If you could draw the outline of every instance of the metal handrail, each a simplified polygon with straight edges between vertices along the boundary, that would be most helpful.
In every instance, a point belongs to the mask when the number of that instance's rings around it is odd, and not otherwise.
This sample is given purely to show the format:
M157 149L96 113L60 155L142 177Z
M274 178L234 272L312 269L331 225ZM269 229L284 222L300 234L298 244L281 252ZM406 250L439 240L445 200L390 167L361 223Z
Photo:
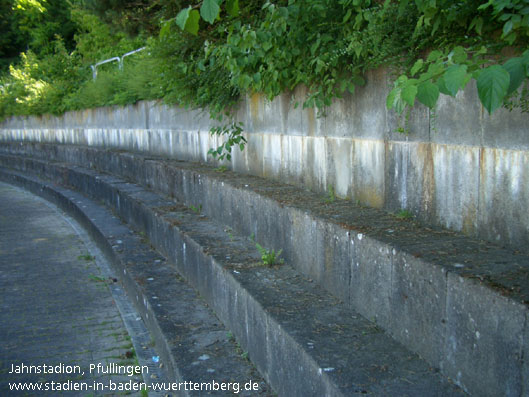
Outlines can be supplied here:
M135 50L126 53L120 57L113 57L99 62L93 65L90 65L92 70L93 76L93 80L95 81L97 77L97 67L103 64L116 61L118 62L118 66L119 70L123 70L123 61L125 57L132 55L138 52L142 51L147 47L142 47Z
M127 54L122 55L121 59L120 64L121 69L123 69L123 59L128 56L132 55L138 52L142 51L147 47L142 47L137 49L126 53Z
M99 66L103 64L115 61L117 61L119 65L120 61L121 63L120 57L113 57L99 62L94 65L91 65L91 66L93 73L93 80L95 81L97 77L97 66Z

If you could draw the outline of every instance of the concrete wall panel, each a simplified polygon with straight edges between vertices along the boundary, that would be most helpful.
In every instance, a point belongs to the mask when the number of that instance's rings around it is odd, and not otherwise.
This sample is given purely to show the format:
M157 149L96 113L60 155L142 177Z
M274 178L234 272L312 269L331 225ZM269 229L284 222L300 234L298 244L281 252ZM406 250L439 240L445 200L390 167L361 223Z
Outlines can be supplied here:
M339 197L345 198L350 197L351 193L353 164L352 153L353 147L353 143L350 139L338 138L327 138L328 180L328 185L333 186L336 194Z
M522 351L523 356L522 379L522 397L529 397L529 310L526 310L525 317L525 327L523 339L523 353Z
M432 142L442 144L478 146L482 143L482 130L481 119L483 110L480 104L475 84L470 83L466 90L459 92L455 98L441 94L435 110L435 117L431 122L430 131L430 138Z
M282 160L280 165L281 167L280 175L286 182L293 183L301 183L303 171L303 141L301 136L297 135L282 135L281 138L282 141L281 146L281 154Z
M472 283L456 274L448 273L447 301L446 306L447 334L445 342L445 362L441 364L443 371L465 389L476 390L480 388L487 391L487 396L520 396L522 391L522 355L524 330L527 309L522 305L502 297L476 282ZM459 367L467 367L465 372Z
M434 199L435 219L443 226L470 234L475 234L477 229L479 191L479 148L469 146L433 145L432 150L433 167L435 182L435 194Z
M516 244L522 245L529 240L529 171L529 153L522 151L483 148L481 152L479 201L480 205L479 234L492 241L511 241Z
M239 172L274 178L326 193L331 185L338 196L355 200L363 204L392 211L407 209L427 223L446 227L472 235L520 247L529 244L528 185L529 114L515 110L510 112L501 108L491 116L479 105L476 87L472 83L454 98L442 95L434 113L423 106L414 107L407 123L385 108L385 98L391 86L388 72L382 69L366 73L366 87L358 87L354 95L345 95L322 113L314 109L303 109L302 104L308 92L307 87L299 87L270 101L258 94L244 98L236 111L237 119L243 122L248 143L243 154L234 147L232 163L222 163ZM211 120L207 111L184 109L152 101L123 107L110 107L71 112L61 116L10 117L0 124L0 140L11 141L23 140L100 146L159 154L184 160L218 162L207 155L208 149L217 147L226 137L209 136L208 130L219 123ZM407 135L396 132L399 124L408 128Z
M383 141L377 140L354 140L353 143L352 155L353 167L352 171L353 175L352 182L352 198L360 202L360 204L380 208L384 208L385 190L385 145Z
M440 362L443 354L445 330L446 278L446 270L439 267L434 267L430 264L403 252L398 252L393 257L392 285L390 302L392 315L390 329L395 338L405 345L413 345L415 350L429 362Z

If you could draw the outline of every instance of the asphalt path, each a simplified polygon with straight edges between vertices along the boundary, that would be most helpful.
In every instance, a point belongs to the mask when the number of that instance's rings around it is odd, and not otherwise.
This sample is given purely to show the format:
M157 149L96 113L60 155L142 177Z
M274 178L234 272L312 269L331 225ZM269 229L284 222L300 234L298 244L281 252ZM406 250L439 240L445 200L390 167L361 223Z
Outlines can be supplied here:
M68 396L115 395L147 395L139 391L130 393L127 388L132 389L148 379L148 370L138 358L133 339L122 309L114 293L116 280L101 265L93 254L94 249L79 233L69 218L43 200L17 188L0 182L0 395L64 395ZM129 310L126 314L132 322L141 320ZM15 391L14 387L26 387L25 391ZM151 377L156 378L151 369Z

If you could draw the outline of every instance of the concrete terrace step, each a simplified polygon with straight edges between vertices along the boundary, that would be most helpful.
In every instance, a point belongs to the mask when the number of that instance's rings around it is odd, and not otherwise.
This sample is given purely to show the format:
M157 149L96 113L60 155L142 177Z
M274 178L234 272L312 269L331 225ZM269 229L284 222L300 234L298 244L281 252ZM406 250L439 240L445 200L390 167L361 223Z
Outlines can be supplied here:
M22 171L25 175L3 170L3 179L27 179L27 174L35 173L57 183L64 184L105 203L121 217L128 220L133 228L144 232L151 242L200 293L234 335L250 359L280 396L350 396L354 395L437 396L464 395L462 391L443 377L416 354L410 352L380 329L288 265L270 268L262 265L254 243L247 238L226 231L225 227L185 206L168 200L154 193L115 177L79 167L19 157L1 156L3 165ZM144 277L152 274L157 266L148 261L139 265ZM124 236L119 245L128 246L130 238ZM167 278L157 274L151 278Z
M0 180L22 187L52 202L74 217L81 223L110 261L131 300L141 315L161 355L160 363L167 374L167 380L158 380L160 395L172 396L179 395L226 395L238 390L241 396L270 396L275 395L257 371L242 354L242 351L219 320L196 292L181 277L165 258L154 251L143 238L121 222L106 208L77 192L37 178L0 169ZM198 384L209 382L210 386L204 386L204 391L200 391ZM170 389L167 381L182 383ZM245 391L244 384L251 382L252 391ZM213 381L217 382L217 392L211 390L214 386ZM156 383L158 379L148 379ZM187 381L195 384L182 384Z
M6 154L21 155L88 166L117 175L174 198L188 206L201 207L204 214L231 228L242 236L255 235L256 240L266 247L283 250L285 259L306 277L314 280L351 308L373 321L396 339L454 380L466 390L477 395L529 395L529 261L528 250L517 252L474 240L457 233L423 227L410 220L402 220L381 211L360 207L343 200L326 200L322 196L260 178L216 171L210 167L145 156L139 154L75 146L13 143L0 145L0 150Z

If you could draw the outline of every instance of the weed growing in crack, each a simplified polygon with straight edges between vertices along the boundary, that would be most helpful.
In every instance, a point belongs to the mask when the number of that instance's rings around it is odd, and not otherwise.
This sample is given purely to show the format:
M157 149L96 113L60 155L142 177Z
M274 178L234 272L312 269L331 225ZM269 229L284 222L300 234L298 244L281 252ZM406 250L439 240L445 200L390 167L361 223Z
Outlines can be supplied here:
M411 219L413 218L413 214L409 211L405 209L402 209L394 214L399 219L404 220Z
M91 261L95 259L95 257L91 255L87 252L87 253L79 255L77 258L79 260Z
M224 231L226 232L230 240L230 241L234 241L234 239L233 230L230 228L226 228Z
M260 244L256 243L256 247L259 252L261 255L261 259L264 265L269 266L284 264L284 260L279 258L282 252L282 248L278 251L267 249L261 246Z
M90 281L99 282L104 282L107 280L103 278L102 277L91 274L90 276L89 274L89 277Z
M222 165L216 168L214 168L214 171L221 173L223 173L227 171L229 169L224 165Z
M202 204L201 204L197 207L193 206L195 205L190 205L189 208L194 212L197 214L200 214L202 210Z
M328 196L325 200L324 199L325 203L329 204L333 203L336 199L335 191L333 186L332 185L328 185Z

